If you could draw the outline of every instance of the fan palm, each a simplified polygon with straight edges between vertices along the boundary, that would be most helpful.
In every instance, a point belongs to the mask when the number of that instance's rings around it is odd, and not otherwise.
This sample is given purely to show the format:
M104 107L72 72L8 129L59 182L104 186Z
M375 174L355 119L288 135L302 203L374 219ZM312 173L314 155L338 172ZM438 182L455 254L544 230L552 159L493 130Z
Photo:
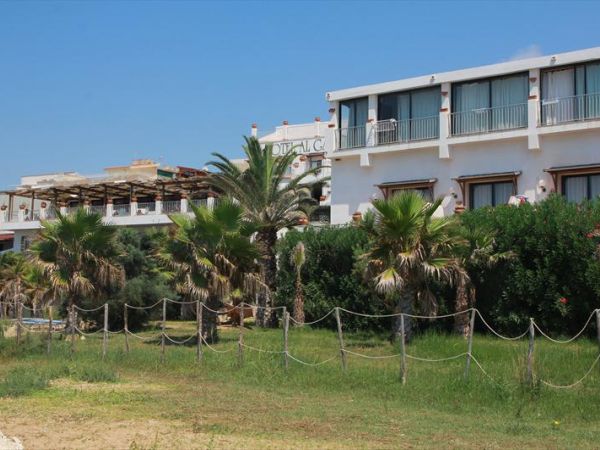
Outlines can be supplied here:
M242 206L224 198L212 209L191 205L194 214L193 219L184 214L170 216L176 227L174 239L166 240L159 254L163 262L171 271L177 289L187 300L203 300L208 308L203 311L203 339L214 343L218 338L217 331L217 310L223 305L222 301L236 288L248 293L256 293L263 285L258 274L256 259L259 255L257 248L249 239L254 230L243 217Z
M39 237L33 244L31 250L36 257L39 267L50 284L49 288L54 295L66 297L70 307L78 304L86 297L97 297L105 290L121 286L124 282L124 273L122 268L116 261L119 254L116 242L116 228L103 223L100 215L88 212L79 208L74 214L64 215L57 211L56 221L44 222Z
M273 156L272 144L261 145L256 137L245 138L246 143L243 147L248 165L244 170L221 154L213 153L217 160L208 163L218 170L210 176L212 184L242 205L245 218L256 226L257 233L256 240L261 255L262 277L269 289L264 295L259 296L259 309L256 322L260 326L273 325L274 316L264 314L266 307L272 306L272 294L275 290L276 270L276 254L275 247L278 231L298 224L300 219L307 218L314 202L311 197L311 184L306 183L306 177L317 173L319 168L312 169L291 180L287 178L287 171L296 156L294 149L282 156Z
M391 294L397 297L396 312L412 313L414 305L427 314L435 315L437 311L437 302L429 287L432 281L452 283L461 268L453 253L460 240L453 231L453 218L435 218L434 213L441 203L440 199L428 204L419 193L408 191L404 191L386 200L373 200L374 216L367 228L372 240L372 249L362 256L367 259L367 271L374 281L377 290L382 293ZM411 336L412 322L408 316L405 321L405 335L408 340ZM400 337L400 318L394 321L393 338Z
M465 270L456 280L455 312L461 312L474 305L476 298L476 290L475 285L472 281L476 273L484 269L493 267L501 261L510 259L515 256L513 252L497 252L495 242L496 235L493 230L472 224L462 223L457 230L462 239L460 244L457 248L457 256ZM467 337L470 332L470 325L467 313L455 316L455 329L457 333Z
M28 260L22 254L9 252L0 256L0 298L3 302L2 309L2 316L6 318L7 307L16 312L18 303L25 303L27 299L26 293L28 285L28 278L31 271L31 266Z

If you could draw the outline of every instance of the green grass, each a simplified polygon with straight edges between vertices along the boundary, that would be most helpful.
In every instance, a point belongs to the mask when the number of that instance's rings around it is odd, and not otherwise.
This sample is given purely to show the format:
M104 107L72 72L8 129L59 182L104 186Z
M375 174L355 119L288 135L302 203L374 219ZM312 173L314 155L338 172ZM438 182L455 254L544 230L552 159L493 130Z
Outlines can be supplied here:
M562 346L538 338L535 345L535 382L532 387L523 382L527 341L509 342L476 334L472 352L488 373L487 377L473 363L468 381L463 378L465 358L439 363L408 360L407 384L399 383L400 358L369 360L349 355L347 373L341 371L337 334L328 330L290 329L289 350L294 356L309 362L332 361L319 367L307 367L290 360L287 372L284 368L282 355L244 350L243 366L239 365L237 350L238 330L228 328L221 331L222 340L214 348L231 352L218 355L205 348L202 364L195 362L195 342L183 346L167 345L164 365L160 360L160 339L144 342L130 337L131 353L124 353L124 336L110 336L108 357L102 361L100 337L77 341L75 355L70 355L69 342L56 337L48 357L44 340L30 335L18 349L12 339L0 339L0 413L3 433L20 437L27 447L37 447L41 442L74 448L91 445L125 448L226 448L234 446L249 448L356 448L440 447L463 448L596 448L595 430L600 426L600 367L596 367L582 385L570 390L554 390L539 383L539 378L558 384L569 384L582 377L599 353L596 343L584 339ZM413 340L406 349L410 355L425 358L442 358L466 352L466 340L453 336L426 333ZM373 356L399 354L399 347L390 345L384 336L346 333L345 340L348 350ZM244 342L250 346L276 351L282 350L283 338L281 330L245 329ZM193 323L168 323L168 334L182 340L193 332ZM58 422L69 422L69 428L53 425ZM82 437L99 430L87 441Z

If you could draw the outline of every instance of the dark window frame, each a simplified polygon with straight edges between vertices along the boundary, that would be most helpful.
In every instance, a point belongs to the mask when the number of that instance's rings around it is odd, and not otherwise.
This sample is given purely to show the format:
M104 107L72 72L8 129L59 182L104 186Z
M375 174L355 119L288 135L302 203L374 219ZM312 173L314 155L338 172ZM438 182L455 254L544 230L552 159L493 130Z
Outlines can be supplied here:
M586 187L587 191L585 200L594 200L591 196L591 177L596 176L600 176L600 172L587 172L589 173L573 174L567 174L561 175L561 179L560 183L561 189L560 193L565 199L567 195L566 192L566 183L567 179L572 178L577 178L586 177Z
M512 196L516 195L516 184L514 179L500 179L492 181L484 182L475 182L469 183L469 209L477 209L474 205L474 190L475 186L490 185L492 186L492 204L487 206L495 207L499 205L496 196L496 185L501 184L512 184Z

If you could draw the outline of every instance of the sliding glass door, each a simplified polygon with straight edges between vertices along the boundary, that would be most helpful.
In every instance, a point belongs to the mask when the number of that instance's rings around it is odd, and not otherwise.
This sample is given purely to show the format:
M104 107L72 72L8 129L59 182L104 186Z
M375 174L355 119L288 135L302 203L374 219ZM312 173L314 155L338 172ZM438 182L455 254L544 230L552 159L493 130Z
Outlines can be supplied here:
M339 142L340 148L352 148L365 146L366 142L366 124L368 117L368 103L367 98L362 98L340 102L340 109L339 136Z

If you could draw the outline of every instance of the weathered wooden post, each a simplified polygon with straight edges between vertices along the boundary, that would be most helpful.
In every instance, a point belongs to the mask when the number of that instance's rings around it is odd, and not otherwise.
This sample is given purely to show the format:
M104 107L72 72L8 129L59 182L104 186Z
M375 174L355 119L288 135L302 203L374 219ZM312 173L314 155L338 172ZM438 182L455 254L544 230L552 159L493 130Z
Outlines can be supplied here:
M75 319L76 321L75 314L75 309L74 305L71 305L69 315L70 315L71 341L71 346L70 350L71 352L71 356L74 354L75 350L75 338L76 328Z
M103 351L102 356L103 360L105 359L107 354L108 338L108 303L104 303L104 319L103 340Z
M243 302L239 305L240 307L239 319L240 321L239 329L238 346L238 361L240 368L243 364L243 341L244 319L244 304Z
M474 308L471 311L471 315L470 322L468 340L468 346L466 358L466 362L464 374L464 379L468 381L469 375L470 367L472 356L472 350L473 338L475 318L476 312Z
M124 331L125 349L126 353L129 353L130 349L129 344L129 340L128 319L128 306L125 302L124 307Z
M289 366L288 351L288 343L289 321L289 313L287 312L287 308L283 307L283 346L284 366L286 371Z
M406 383L407 370L406 359L405 326L404 318L404 314L400 314L400 322L401 340L400 345L401 343L401 377L402 385Z
M51 351L52 340L53 322L53 316L52 307L53 306L49 305L48 310L48 326L47 347L47 354L50 355Z
M165 359L165 343L166 336L165 332L166 328L166 299L163 299L162 318L162 323L161 330L162 328L161 337L161 362L164 363Z
M202 360L202 306L200 302L196 300L196 304L197 338L197 348L196 357L198 363Z
M339 307L335 307L335 314L337 325L338 336L340 348L340 352L342 367L343 371L345 372L347 368L347 364L343 338L342 325L339 311Z
M529 384L533 384L533 367L534 349L535 331L534 322L533 318L530 318L529 337L529 343L527 357L527 367L526 380Z
M597 333L597 337L599 349L600 352L600 309L596 309L596 317Z
M23 306L21 301L18 301L16 306L17 311L16 312L17 317L16 320L16 341L17 345L19 345L21 341L21 335L22 329L21 331L22 315L22 306Z

